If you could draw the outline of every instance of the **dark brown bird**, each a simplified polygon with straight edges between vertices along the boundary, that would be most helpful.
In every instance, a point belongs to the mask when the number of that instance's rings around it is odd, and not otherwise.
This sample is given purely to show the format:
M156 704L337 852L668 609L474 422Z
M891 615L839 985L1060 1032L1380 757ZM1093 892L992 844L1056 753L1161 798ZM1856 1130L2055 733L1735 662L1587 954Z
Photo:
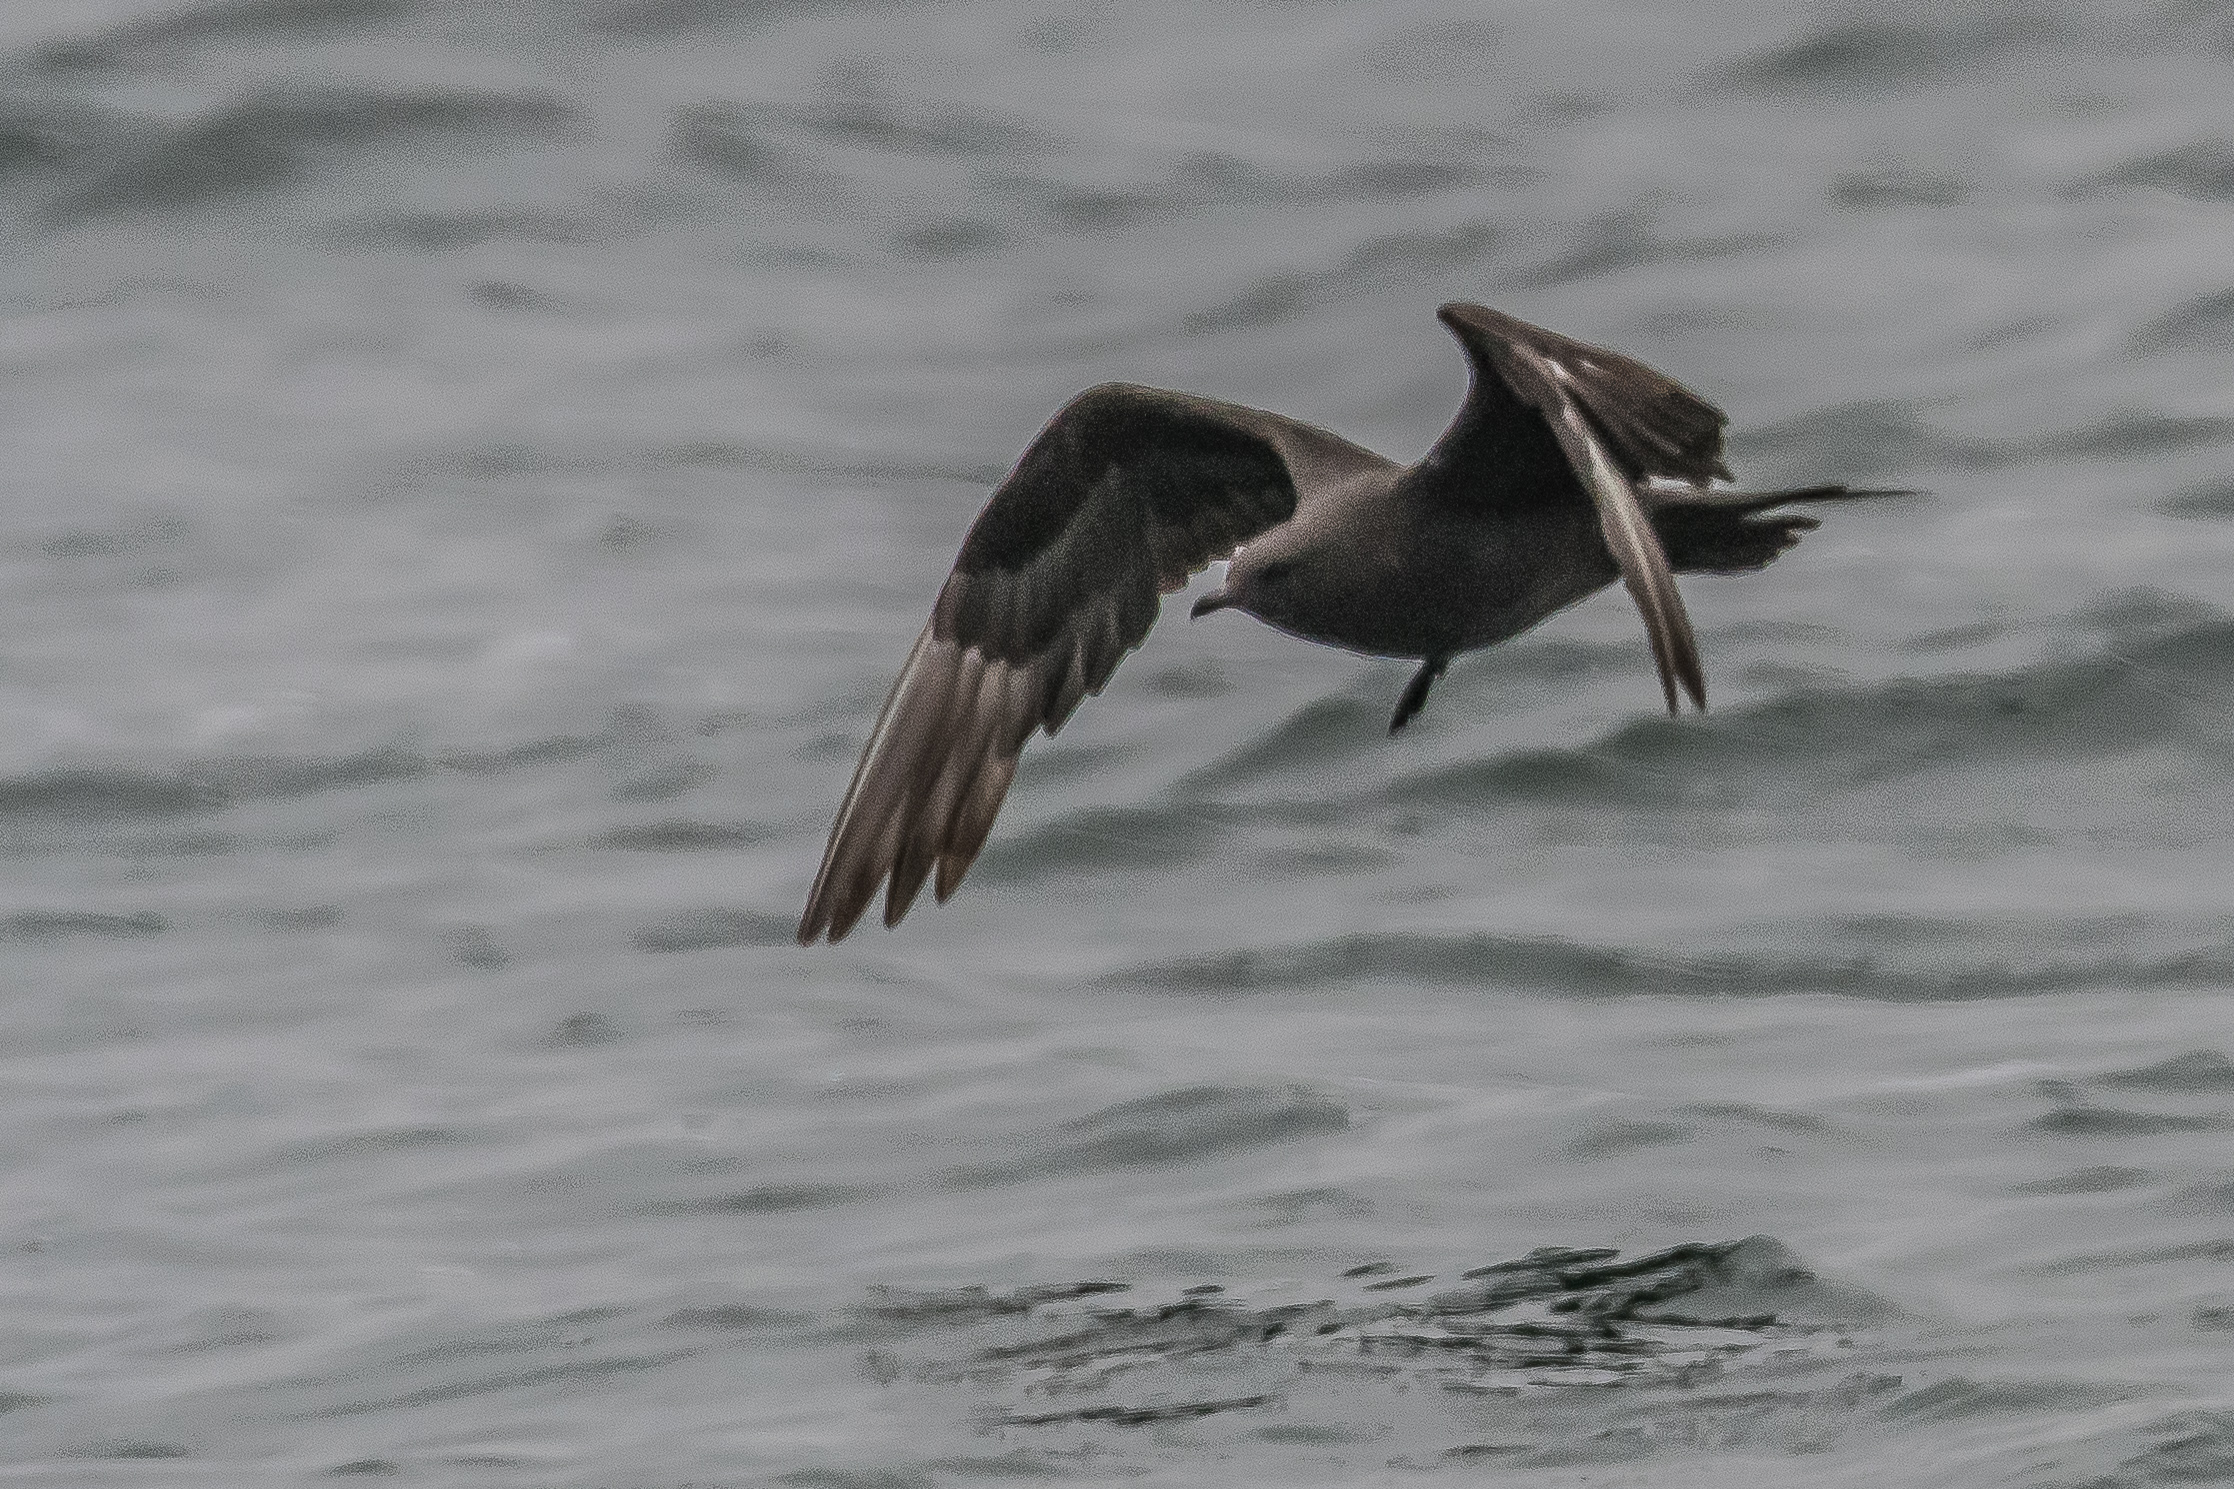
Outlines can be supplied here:
M1256 409L1136 385L1103 384L1077 396L1037 436L982 510L882 711L841 807L797 933L802 944L844 937L887 879L884 923L899 921L928 878L944 902L981 850L1033 729L1054 733L1152 627L1161 599L1213 560L1231 557L1224 585L1196 602L1192 614L1239 608L1287 632L1357 652L1421 660L1390 721L1392 733L1412 718L1453 655L1506 640L1621 577L1641 609L1670 713L1681 689L1703 710L1705 677L1674 573L1758 570L1818 524L1811 516L1769 510L1790 502L1875 494L1829 485L1762 494L1726 490L1721 410L1637 361L1469 303L1440 308L1471 363L1471 388L1452 425L1420 462L1405 467L1319 428Z

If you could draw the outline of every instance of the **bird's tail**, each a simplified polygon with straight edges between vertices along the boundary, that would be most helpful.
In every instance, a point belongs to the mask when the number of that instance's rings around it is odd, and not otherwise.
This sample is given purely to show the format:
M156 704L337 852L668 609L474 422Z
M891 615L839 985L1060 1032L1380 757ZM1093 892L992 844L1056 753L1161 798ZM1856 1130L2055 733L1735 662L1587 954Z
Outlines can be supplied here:
M1818 519L1804 513L1774 511L1791 503L1918 495L1911 490L1852 488L1837 483L1772 492L1746 492L1687 489L1678 494L1647 489L1648 510L1673 568L1679 572L1733 573L1760 569L1800 540L1801 536L1819 525Z

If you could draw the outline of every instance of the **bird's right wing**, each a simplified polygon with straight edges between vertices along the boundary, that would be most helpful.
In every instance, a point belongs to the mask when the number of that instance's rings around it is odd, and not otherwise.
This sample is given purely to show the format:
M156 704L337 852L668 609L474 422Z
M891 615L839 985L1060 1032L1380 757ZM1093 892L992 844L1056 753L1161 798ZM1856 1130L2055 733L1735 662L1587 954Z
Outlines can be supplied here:
M1122 657L1146 637L1166 593L1183 587L1192 573L1294 514L1298 502L1331 480L1388 462L1326 431L1255 409L1142 387L1114 383L1089 390L1069 403L1035 439L978 517L875 726L838 815L797 933L802 944L843 938L888 878L884 923L895 924L934 872L936 897L947 899L979 852L1011 782L1021 748L1036 727L1055 733L1086 695L1100 692Z
M1599 514L1601 532L1646 625L1669 712L1676 712L1678 681L1700 709L1705 707L1705 684L1696 639L1666 554L1638 492L1638 485L1660 479L1702 488L1729 475L1722 454L1723 412L1686 388L1630 357L1565 337L1480 305L1453 303L1438 312L1467 348L1477 368L1474 399L1515 401L1541 418Z

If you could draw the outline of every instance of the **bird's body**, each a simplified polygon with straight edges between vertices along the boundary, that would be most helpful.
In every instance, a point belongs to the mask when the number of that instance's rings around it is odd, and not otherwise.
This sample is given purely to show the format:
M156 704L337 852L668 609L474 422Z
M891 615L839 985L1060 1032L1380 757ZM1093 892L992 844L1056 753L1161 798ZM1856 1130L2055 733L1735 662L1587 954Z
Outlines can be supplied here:
M1426 498L1406 467L1391 467L1327 495L1286 524L1259 537L1238 581L1229 574L1227 595L1244 586L1257 617L1302 638L1370 655L1415 659L1457 655L1510 638L1615 579L1616 570L1598 535L1595 511L1581 498L1529 515ZM1290 600L1299 572L1315 582L1302 587L1310 598L1300 605ZM1449 596L1449 604L1422 605L1422 594Z
M1453 655L1504 641L1621 577L1642 611L1671 712L1680 686L1703 708L1704 676L1673 572L1759 569L1816 524L1812 517L1768 510L1792 501L1863 494L1836 485L1757 495L1724 490L1720 410L1639 363L1474 305L1450 304L1439 313L1467 350L1473 383L1454 423L1420 462L1401 466L1325 430L1260 410L1167 391L1109 383L1075 397L1036 438L981 512L875 728L837 820L799 931L801 942L842 937L888 878L885 923L895 924L931 875L943 901L982 847L1025 741L1037 726L1053 733L1150 629L1161 597L1211 561L1230 556L1225 584L1196 603L1195 615L1236 607L1309 641L1422 662L1390 724L1401 729Z

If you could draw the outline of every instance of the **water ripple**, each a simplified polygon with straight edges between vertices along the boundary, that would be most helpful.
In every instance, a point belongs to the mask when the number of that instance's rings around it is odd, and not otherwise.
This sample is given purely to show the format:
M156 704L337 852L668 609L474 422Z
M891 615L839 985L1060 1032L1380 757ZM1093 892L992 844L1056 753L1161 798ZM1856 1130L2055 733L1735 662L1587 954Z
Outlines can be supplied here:
M789 946L794 940L795 926L790 917L724 906L682 913L632 932L629 942L640 951L667 953L754 946Z
M1890 1309L1857 1289L1821 1282L1780 1242L1760 1235L1740 1242L1681 1245L1624 1261L1610 1248L1545 1247L1520 1259L1472 1268L1421 1294L1434 1275L1362 1282L1385 1267L1353 1267L1341 1277L1231 1295L1221 1282L1140 1292L1109 1281L1001 1292L981 1287L926 1293L879 1289L870 1313L907 1319L907 1354L880 1354L880 1377L963 1384L992 1396L995 1420L1015 1429L1097 1424L1123 1430L1282 1406L1322 1375L1382 1381L1401 1393L1417 1383L1487 1399L1549 1401L1525 1388L1552 1385L1618 1387L1622 1397L1598 1399L1611 1412L1632 1405L1693 1420L1718 1405L1711 1383L1742 1362L1774 1359L1800 1371L1829 1331L1888 1316ZM1579 1446L1602 1457L1607 1442L1546 1423L1519 1450L1536 1463L1563 1461ZM1848 1410L1898 1389L1897 1377L1873 1377L1832 1388ZM1341 1441L1339 1423L1299 1434L1298 1442ZM1800 1389L1792 1401L1804 1409L1823 1392ZM1311 1424L1311 1407L1297 1406L1294 1426Z
M2168 150L2124 162L2082 184L2080 191L2116 186L2135 186L2158 189L2203 202L2224 202L2234 200L2234 140L2218 137L2189 141Z
M142 938L159 935L169 928L165 917L149 912L126 914L79 911L21 911L0 918L0 942L43 942L67 937Z
M195 6L138 18L87 36L51 44L39 54L39 64L55 70L114 70L177 64L183 51L208 44L235 46L263 43L297 43L317 36L371 30L404 18L420 8L424 0L232 0L228 3Z
M1350 1124L1347 1106L1332 1097L1304 1086L1262 1087L1195 1086L1124 1102L1075 1120L1030 1142L1015 1156L958 1170L952 1180L971 1187L1047 1175L1116 1168L1161 1167L1202 1160L1230 1152L1342 1131Z
M171 126L129 125L114 146L114 159L81 163L82 182L56 197L51 212L64 222L138 210L186 208L262 192L302 180L322 164L384 149L423 148L434 141L472 146L557 136L576 122L575 109L548 93L427 88L389 91L274 86Z
M1766 95L1810 95L1891 91L1956 80L2019 49L2054 42L2064 28L2045 12L2006 5L1949 13L1932 23L1870 18L1817 28L1790 42L1756 52L1729 69L1727 80L1744 90Z
M1778 995L1816 991L1907 1002L2009 997L2049 991L2213 986L2234 979L2234 940L2152 958L2113 950L2014 966L1987 960L1967 965L1914 966L1871 955L1787 957L1768 954L1692 957L1647 953L1562 940L1479 933L1370 932L1278 947L1254 947L1129 966L1103 976L1103 985L1206 994L1347 987L1363 982L1403 982L1528 989L1581 998L1645 994Z
M2171 745L2211 761L2234 705L2234 620L2192 603L2136 592L2097 609L2098 645L2089 651L2006 672L1895 680L1874 687L1842 690L1811 687L1695 721L1638 720L1591 746L1571 750L1529 751L1416 773L1389 786L1389 800L1410 807L1452 809L1531 800L1665 811L1691 805L1717 810L1731 801L1792 792L1833 794L1927 771L2012 762L2122 757L2148 745Z

